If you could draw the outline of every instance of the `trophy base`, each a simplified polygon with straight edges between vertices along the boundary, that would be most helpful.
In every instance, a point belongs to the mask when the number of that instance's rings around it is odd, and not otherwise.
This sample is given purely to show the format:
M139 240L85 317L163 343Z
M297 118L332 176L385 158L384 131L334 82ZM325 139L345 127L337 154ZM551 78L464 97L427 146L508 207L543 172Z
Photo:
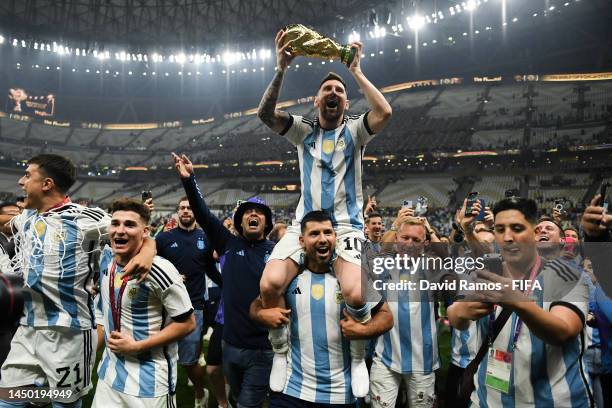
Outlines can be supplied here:
M349 68L353 61L357 51L357 48L351 47L348 45L346 45L341 48L340 54L340 58L343 63Z

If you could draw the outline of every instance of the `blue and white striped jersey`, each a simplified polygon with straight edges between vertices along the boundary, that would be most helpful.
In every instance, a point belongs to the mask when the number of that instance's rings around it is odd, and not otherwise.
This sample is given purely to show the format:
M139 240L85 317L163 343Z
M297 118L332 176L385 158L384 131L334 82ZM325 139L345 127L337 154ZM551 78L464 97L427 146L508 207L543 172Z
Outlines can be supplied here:
M482 343L481 339L478 336L477 323L472 321L471 321L468 328L464 330L460 330L452 328L451 331L451 363L458 367L465 368L475 357Z
M477 407L591 407L591 396L583 363L583 354L585 347L584 330L574 339L570 340L561 346L550 345L531 333L527 325L523 323L513 356L509 393L505 394L485 385L487 358L483 359L474 378L476 388L471 397L473 404ZM587 286L577 270L561 260L553 260L545 263L537 279L543 289L533 289L534 299L541 308L547 311L556 305L563 305L576 312L584 322L588 307L589 294ZM513 313L494 342L493 347L505 351L511 351L517 323L517 314ZM489 316L479 320L477 326L481 336L487 336L489 328ZM496 308L496 316L501 312L501 308Z
M125 288L121 304L121 332L131 335L136 341L143 340L159 332L175 318L190 314L193 310L189 295L176 268L166 259L156 256L147 279L139 284L136 279L131 279ZM177 367L178 351L176 342L164 347L158 347L137 355L119 355L105 348L98 369L98 377L115 390L130 395L146 398L157 397L174 393L177 380ZM112 250L107 246L103 251L100 263L101 278L100 283L100 292L97 298L97 323L103 325L106 342L114 329L109 293L109 276L113 261ZM121 269L117 264L116 270L115 299L119 297Z
M364 222L362 212L363 201L362 184L362 158L365 146L374 137L367 124L367 113L360 115L347 115L341 126L332 130L321 129L317 119L312 121L300 116L291 116L291 122L282 134L297 148L299 161L302 192L296 213L298 223L307 212L315 210L323 210L331 213L334 226L363 230Z
M92 294L94 269L94 252L98 251L100 239L106 237L111 218L107 213L98 208L88 208L69 202L64 205L41 214L33 210L26 210L12 220L16 240L15 273L23 275L25 286L25 298L24 315L21 320L22 325L33 327L46 327L59 326L83 330L95 328L95 315Z
M426 290L404 290L402 291L389 291L383 296L387 301L394 319L394 325L391 330L378 337L374 355L380 359L382 363L394 372L405 374L410 373L430 373L439 368L440 364L438 352L437 325L435 319L435 306L432 292ZM415 282L418 289L420 280L425 278L425 273L419 270L412 274L408 271L400 272L396 269L392 269L389 276L391 282L398 282L402 280Z
M288 356L287 382L282 393L302 400L319 404L350 404L356 401L351 393L350 350L349 342L342 335L340 323L345 305L337 279L330 273L318 274L305 270L290 283L285 295L287 307L291 310L289 327L290 345Z

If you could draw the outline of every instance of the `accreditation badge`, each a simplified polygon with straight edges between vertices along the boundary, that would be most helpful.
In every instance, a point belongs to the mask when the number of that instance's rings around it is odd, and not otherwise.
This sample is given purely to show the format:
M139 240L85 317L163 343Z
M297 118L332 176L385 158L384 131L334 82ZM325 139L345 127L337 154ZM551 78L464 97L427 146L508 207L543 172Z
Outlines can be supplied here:
M509 392L510 386L510 379L512 367L512 353L497 349L491 348L488 353L488 361L487 365L485 383L487 387L494 389L506 394Z

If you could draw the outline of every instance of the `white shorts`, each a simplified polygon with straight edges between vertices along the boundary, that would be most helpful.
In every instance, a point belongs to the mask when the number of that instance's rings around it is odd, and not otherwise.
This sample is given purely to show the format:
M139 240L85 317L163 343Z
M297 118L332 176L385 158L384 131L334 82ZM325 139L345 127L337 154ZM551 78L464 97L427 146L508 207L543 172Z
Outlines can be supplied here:
M382 363L379 357L374 357L370 373L370 388L371 408L395 407L402 379L406 383L408 406L412 408L430 408L434 406L435 402L435 373L413 373L403 374L393 371Z
M362 248L365 241L364 232L353 228L340 227L336 227L336 255L349 262L361 266ZM269 259L285 260L289 258L299 265L302 263L302 257L303 251L299 242L299 237L301 233L300 224L295 222L288 228L282 239L276 244Z
M8 388L33 385L61 390L71 390L72 394L70 398L63 399L59 402L68 403L76 401L88 393L92 386L91 375L96 355L97 333L96 329L80 330L62 327L40 328L34 328L26 326L19 326L11 342L11 349L1 369L0 387Z
M100 379L97 384L93 401L92 408L172 408L176 407L175 395L167 395L158 397L146 398L126 394L115 390L104 381Z

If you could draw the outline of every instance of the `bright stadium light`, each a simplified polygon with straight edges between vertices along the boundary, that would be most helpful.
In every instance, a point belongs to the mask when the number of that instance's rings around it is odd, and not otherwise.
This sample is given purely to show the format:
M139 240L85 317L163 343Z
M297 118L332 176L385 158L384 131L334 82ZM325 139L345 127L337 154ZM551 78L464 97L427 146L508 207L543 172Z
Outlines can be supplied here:
M349 45L351 43L360 41L360 34L353 30L349 35L348 37L348 41Z
M414 31L417 32L423 28L425 26L426 22L425 18L423 16L415 15L407 18L409 27Z
M468 3L464 3L464 9L471 12L475 10L477 6L477 5L475 0L470 0L466 2Z
M0 44L3 44L5 40L5 39L1 34L0 36Z

